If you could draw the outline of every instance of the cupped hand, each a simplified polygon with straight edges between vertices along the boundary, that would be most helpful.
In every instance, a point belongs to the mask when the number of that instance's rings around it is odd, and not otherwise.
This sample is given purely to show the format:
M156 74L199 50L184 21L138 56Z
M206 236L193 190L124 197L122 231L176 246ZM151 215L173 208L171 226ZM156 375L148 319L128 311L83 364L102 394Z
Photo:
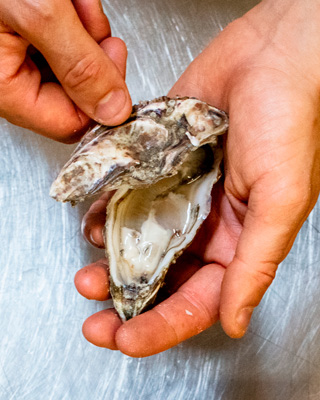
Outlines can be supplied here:
M83 325L84 336L95 345L120 350L129 355L139 357L151 355L169 348L208 327L219 319L226 333L235 338L242 337L247 329L253 311L274 279L278 265L288 255L297 234L317 200L320 186L319 152L320 148L319 131L320 29L316 20L320 13L320 7L314 4L307 7L299 2L282 2L280 6L271 1L264 1L243 17L229 25L188 68L170 92L171 96L180 95L195 96L227 111L230 116L230 127L225 142L224 180L214 187L212 210L193 243L178 263L169 270L166 288L168 297L148 311L122 324L113 310L105 310L88 318ZM103 260L78 271L75 281L78 291L87 298L104 299L108 297L107 266ZM94 244L103 247L102 230L107 199L103 198L92 205L83 222L85 236Z
M125 45L119 38L112 38L108 19L104 14L99 0L70 0L10 1L0 0L0 116L15 124L63 142L75 142L87 127L91 119L109 125L115 125L123 122L131 113L131 100L124 80L127 51Z

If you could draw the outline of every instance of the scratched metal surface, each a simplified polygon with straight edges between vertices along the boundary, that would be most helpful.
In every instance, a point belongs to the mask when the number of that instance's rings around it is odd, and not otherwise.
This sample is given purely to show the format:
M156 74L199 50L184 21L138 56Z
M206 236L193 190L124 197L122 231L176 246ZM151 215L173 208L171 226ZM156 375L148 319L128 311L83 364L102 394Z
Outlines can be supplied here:
M144 359L132 359L119 353L94 347L84 340L81 333L81 325L85 317L103 308L103 304L87 301L79 296L73 286L73 276L80 267L100 257L102 253L85 244L80 235L80 220L88 204L75 208L54 202L48 195L49 186L72 149L1 121L0 182L1 231L0 256L0 400L72 399L183 400L227 399L231 400L315 400L320 398L320 306L319 297L320 275L320 213L318 204L303 227L291 252L280 268L276 280L255 314L248 334L241 340L233 340L227 337L218 325L167 352ZM129 48L128 82L134 101L164 95L188 64L220 29L258 2L251 0L166 0L158 1L146 0L110 1L104 2L115 33L126 40Z

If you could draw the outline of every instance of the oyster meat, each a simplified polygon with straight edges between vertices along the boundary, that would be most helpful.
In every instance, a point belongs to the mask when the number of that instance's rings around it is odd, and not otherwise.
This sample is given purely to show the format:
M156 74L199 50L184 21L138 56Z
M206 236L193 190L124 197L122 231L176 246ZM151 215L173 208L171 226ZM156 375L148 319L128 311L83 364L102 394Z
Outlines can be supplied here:
M222 151L219 136L228 130L228 119L226 113L199 100L192 98L172 98L162 97L152 101L142 102L135 106L129 119L123 124L117 127L95 126L87 132L51 187L50 195L58 201L70 201L73 205L89 196L105 190L116 190L107 208L107 217L104 235L110 272L110 288L115 307L121 318L125 320L137 315L153 302L169 267L192 241L202 223L210 212L212 187L221 175L219 167L222 159Z

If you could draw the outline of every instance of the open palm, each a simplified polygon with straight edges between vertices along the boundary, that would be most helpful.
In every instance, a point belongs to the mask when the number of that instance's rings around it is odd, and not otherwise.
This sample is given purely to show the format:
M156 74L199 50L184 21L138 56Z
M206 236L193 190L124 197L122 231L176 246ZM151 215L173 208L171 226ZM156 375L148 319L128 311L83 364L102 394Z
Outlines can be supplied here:
M287 32L285 22L273 15L273 34L267 24L259 23L270 8L263 3L229 26L188 68L172 89L168 95L194 96L227 111L230 116L230 127L225 142L224 181L214 187L212 211L188 251L169 272L165 290L170 296L149 311L122 324L113 310L107 310L93 315L84 323L84 335L94 344L120 350L132 356L147 356L164 350L207 328L220 318L224 330L232 337L241 337L246 331L252 312L273 280L278 265L288 253L301 226L316 202L320 188L319 159L319 61L310 50L311 44L316 48L313 31L298 42L293 31ZM108 297L106 265L100 262L80 270L76 277L76 285L80 293L90 298L102 299ZM92 242L102 245L101 231L106 200L102 199L90 209L84 221L84 231ZM295 13L290 8L286 17L294 19ZM307 44L308 37L314 39Z

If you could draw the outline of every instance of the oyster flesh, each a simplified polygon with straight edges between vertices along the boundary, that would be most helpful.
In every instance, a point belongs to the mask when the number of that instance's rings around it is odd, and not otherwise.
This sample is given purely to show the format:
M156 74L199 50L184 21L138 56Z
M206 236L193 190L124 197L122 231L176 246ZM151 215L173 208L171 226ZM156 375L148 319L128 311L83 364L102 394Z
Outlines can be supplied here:
M222 151L219 136L228 130L228 119L226 113L199 100L192 98L172 98L162 97L152 101L140 103L134 107L131 115L125 123L117 127L95 126L87 132L51 187L50 195L58 201L70 201L73 205L98 192L117 189L107 208L107 217L104 235L110 272L110 288L115 307L122 319L126 320L137 315L153 302L169 267L191 242L210 211L212 187L221 175L219 166L222 159Z

